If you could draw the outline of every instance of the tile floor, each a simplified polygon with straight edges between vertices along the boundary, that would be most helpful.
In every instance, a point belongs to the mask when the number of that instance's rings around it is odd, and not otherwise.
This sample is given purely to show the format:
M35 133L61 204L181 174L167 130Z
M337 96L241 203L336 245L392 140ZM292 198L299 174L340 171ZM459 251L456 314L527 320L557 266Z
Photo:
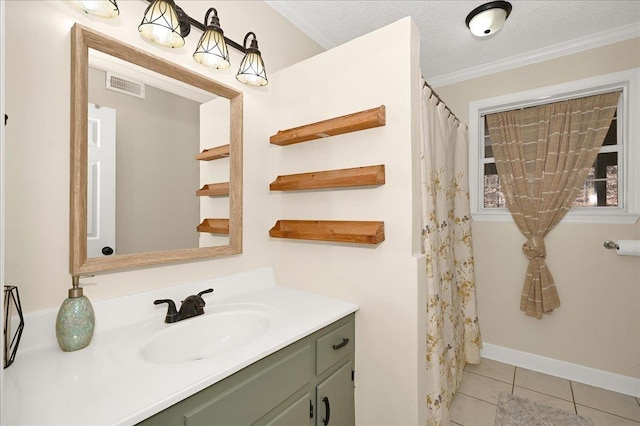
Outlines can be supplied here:
M461 385L450 409L450 417L454 425L469 426L494 426L496 406L500 392L505 392L524 397L540 403L573 412L592 419L595 426L640 426L640 400L633 397L517 367L484 358L479 365L467 365Z

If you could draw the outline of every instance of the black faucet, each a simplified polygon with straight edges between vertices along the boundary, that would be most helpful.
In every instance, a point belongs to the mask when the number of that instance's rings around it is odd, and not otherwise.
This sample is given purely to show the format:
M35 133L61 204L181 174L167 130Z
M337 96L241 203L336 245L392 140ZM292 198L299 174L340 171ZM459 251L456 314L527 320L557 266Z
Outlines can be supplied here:
M182 302L179 312L176 308L176 305L172 299L163 299L155 300L154 303L156 305L164 303L168 303L168 310L165 319L165 323L172 323L196 316L204 314L204 307L206 303L202 297L203 294L212 293L214 289L208 289L197 293L199 294L189 296Z

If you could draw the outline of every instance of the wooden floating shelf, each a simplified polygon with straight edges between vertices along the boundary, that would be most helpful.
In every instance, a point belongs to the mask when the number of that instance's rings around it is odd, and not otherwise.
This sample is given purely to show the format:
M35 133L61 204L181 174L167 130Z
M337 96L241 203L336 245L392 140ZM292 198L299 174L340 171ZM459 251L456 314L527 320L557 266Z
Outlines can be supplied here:
M385 183L385 165L376 165L344 169L312 172L299 174L285 175L278 176L275 181L270 184L270 190L276 190L287 191L342 187L358 186L381 185Z
M196 191L196 196L220 196L229 195L229 182L222 182L220 183L210 184L206 184L200 189Z
M218 147L206 149L200 153L195 156L196 160L209 161L227 157L229 156L229 144L223 145Z
M384 222L380 221L325 221L303 220L278 220L274 226L269 232L270 237L280 238L310 240L332 241L341 242L367 244L378 244L384 240Z
M276 145L283 146L327 137L381 126L385 126L386 120L385 105L379 107L314 123L280 131L270 137L270 143Z
M219 219L205 218L201 224L197 226L197 231L202 233L229 234L229 219Z

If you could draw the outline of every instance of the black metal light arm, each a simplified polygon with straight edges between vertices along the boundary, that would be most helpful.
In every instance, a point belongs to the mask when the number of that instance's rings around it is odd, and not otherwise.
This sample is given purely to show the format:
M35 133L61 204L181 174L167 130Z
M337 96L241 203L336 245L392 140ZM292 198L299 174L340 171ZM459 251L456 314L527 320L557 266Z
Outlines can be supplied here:
M225 42L230 46L243 53L246 53L246 49L243 48L243 46L232 40L224 36ZM192 26L194 26L204 32L205 28L205 25L191 17L187 15L188 19ZM146 0L149 1L154 1L152 0Z

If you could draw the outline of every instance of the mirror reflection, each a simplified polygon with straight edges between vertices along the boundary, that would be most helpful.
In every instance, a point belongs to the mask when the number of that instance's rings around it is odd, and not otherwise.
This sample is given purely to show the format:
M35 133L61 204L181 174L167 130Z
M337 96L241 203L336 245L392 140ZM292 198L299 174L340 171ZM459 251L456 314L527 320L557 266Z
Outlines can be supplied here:
M110 270L241 253L241 229L242 93L77 24L73 28L72 112L71 274Z
M174 84L164 76L134 66L90 48L89 52L88 97L88 111L87 254L89 258L111 255L203 247L228 243L228 237L202 234L202 241L195 225L201 223L201 213L219 212L218 216L228 217L228 204L227 199L212 201L196 195L196 190L202 187L200 173L203 168L203 179L217 179L228 182L228 161L217 162L213 168L196 160L194 156L201 151L200 136L210 144L211 139L228 140L229 101L213 94ZM215 135L207 139L206 134Z

